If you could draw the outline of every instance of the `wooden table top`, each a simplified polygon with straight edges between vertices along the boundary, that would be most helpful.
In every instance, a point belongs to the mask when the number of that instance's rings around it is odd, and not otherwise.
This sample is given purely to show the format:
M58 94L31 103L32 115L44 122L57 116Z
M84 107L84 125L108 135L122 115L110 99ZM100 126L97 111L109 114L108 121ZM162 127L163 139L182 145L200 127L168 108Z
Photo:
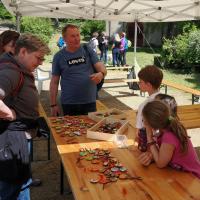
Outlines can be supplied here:
M88 139L84 136L77 136L78 143L74 144L67 144L66 140L58 134L56 133L54 128L51 128L53 137L56 143L59 154L60 154L64 169L68 178L75 200L120 200L124 199L131 200L195 200L200 200L200 180L189 173L181 172L169 168L159 169L153 163L148 167L144 167L139 163L137 158L140 152L139 152L134 144L135 130L131 124L125 134L127 135L129 147L126 149L122 149L118 148L111 142ZM99 148L108 149L111 151L111 155L118 159L128 170L132 176L138 176L142 177L142 180L118 180L117 182L106 184L104 190L101 184L91 184L89 179L97 177L97 172L92 172L89 170L91 167L91 163L87 161L82 161L82 166L77 165L76 163L80 148ZM52 125L49 119L50 126Z
M200 128L200 104L196 105L188 105L178 106L177 111L178 115L180 119L180 120L186 129ZM134 127L135 127L136 121L136 110L128 110L124 112L129 116L130 122L130 124Z

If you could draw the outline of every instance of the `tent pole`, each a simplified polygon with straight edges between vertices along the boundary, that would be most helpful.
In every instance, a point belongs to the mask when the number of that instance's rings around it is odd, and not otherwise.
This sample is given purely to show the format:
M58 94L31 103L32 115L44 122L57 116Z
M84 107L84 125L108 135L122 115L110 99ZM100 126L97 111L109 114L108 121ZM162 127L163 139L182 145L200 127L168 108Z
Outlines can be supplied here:
M16 16L16 27L18 32L20 33L20 24L21 16L17 11Z
M134 64L136 76L137 76L138 72L139 72L140 68L137 62L136 55L137 41L137 21L135 21L135 26L134 41Z

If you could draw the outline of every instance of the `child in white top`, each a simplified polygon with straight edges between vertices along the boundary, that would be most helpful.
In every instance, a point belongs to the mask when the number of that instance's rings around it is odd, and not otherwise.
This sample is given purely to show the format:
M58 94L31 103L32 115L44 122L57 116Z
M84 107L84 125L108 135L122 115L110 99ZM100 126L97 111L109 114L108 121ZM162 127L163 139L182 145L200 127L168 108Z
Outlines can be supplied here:
M142 111L144 106L150 101L154 100L155 96L160 93L159 90L161 83L162 83L163 75L162 71L157 67L154 65L147 65L147 66L140 70L138 74L139 80L139 86L141 91L144 92L148 92L149 97L139 106L137 114L136 122L137 134L140 128L141 129L144 127L143 122Z

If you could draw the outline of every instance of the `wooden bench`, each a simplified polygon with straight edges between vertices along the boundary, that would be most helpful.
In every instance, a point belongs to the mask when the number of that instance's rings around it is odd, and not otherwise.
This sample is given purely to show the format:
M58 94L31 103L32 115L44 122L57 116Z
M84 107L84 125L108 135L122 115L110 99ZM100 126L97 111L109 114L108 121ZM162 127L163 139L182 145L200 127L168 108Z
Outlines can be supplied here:
M117 69L123 69L121 70L126 69L127 70L132 69L132 66L118 67L109 67L109 66L105 68L108 70L117 70L115 69L119 70Z
M196 105L188 105L178 106L177 111L179 117L181 122L184 126L187 130L188 129L200 128L200 114L199 116L200 110L200 104ZM126 110L128 111L124 111L128 116L128 117L130 120L130 124L134 127L135 127L136 121L136 115L137 111L135 110Z
M167 87L171 87L185 92L193 94L192 95L192 103L193 105L195 101L196 102L197 97L199 100L200 92L200 91L195 89L193 89L183 85L175 83L165 80L163 80L162 83L165 87L165 92L167 95Z
M200 92L200 91L195 89L190 88L186 86L180 84L169 82L171 81L164 80L163 79L162 84L165 88L165 94L167 94L167 88L170 87L186 92L192 94L192 104L197 101L198 98L199 100ZM139 82L139 79L122 79L123 81L127 83L132 82Z

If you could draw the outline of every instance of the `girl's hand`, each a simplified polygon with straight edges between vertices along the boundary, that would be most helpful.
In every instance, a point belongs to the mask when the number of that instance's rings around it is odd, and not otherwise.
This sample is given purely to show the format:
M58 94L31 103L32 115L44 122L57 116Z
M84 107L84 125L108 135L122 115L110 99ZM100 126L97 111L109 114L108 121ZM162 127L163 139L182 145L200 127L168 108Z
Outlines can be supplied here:
M148 152L144 152L140 154L139 158L138 158L140 163L145 166L146 166L150 165L153 159L153 156L151 152L147 151Z

